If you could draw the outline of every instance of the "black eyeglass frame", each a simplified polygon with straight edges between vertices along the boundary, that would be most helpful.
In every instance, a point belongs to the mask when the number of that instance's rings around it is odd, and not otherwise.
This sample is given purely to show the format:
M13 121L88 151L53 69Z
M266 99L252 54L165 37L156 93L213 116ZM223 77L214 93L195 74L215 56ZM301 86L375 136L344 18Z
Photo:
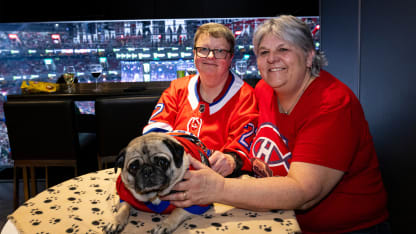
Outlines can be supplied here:
M207 58L211 52L212 51L215 58L218 59L224 59L226 58L228 53L233 53L232 52L231 50L219 49L212 49L205 47L194 47L194 49L196 53L197 56L201 58ZM205 56L200 56L198 50L201 49L207 49L208 51L207 55ZM217 58L217 52L221 52L219 51L223 51L227 52L223 58Z

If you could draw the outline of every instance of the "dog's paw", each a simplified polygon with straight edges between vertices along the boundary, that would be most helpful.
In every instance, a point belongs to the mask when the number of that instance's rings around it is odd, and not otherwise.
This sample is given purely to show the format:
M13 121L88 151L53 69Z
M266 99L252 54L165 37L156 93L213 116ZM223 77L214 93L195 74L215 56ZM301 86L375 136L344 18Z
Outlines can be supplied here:
M169 234L173 232L176 228L176 227L173 228L166 224L162 222L162 223L157 225L156 227L151 230L151 233L154 234Z
M109 223L107 224L103 227L103 233L110 234L114 234L121 233L121 232L124 228L126 225L126 223L123 224Z

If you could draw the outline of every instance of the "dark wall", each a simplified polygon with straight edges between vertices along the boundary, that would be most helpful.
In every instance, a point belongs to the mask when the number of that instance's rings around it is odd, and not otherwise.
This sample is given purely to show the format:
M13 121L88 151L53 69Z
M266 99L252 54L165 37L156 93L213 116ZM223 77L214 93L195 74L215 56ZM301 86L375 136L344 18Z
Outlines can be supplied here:
M319 0L301 1L273 0L275 1L261 0L254 1L248 0L147 0L143 1L137 0L108 1L88 0L74 0L62 2L55 0L33 1L10 1L2 0L0 8L0 22L46 21L90 20L131 19L155 19L178 18L204 18L237 17L274 16L281 14L292 14L298 16L317 16L319 13Z
M360 57L359 44L359 28L357 12L358 12L358 1L326 1L324 0L322 5L321 26L321 40L322 48L329 61L328 69L339 79L350 87L358 97L359 95L359 61ZM336 10L341 8L343 11Z
M327 70L334 74L349 85L358 95L363 106L375 144L379 159L385 185L389 194L389 206L393 233L414 233L414 219L416 215L416 206L414 200L414 195L416 191L416 149L414 141L416 137L416 91L415 59L416 45L415 15L416 2L401 0L397 1L381 0L349 1L337 0L321 0L322 46L328 57L329 63Z

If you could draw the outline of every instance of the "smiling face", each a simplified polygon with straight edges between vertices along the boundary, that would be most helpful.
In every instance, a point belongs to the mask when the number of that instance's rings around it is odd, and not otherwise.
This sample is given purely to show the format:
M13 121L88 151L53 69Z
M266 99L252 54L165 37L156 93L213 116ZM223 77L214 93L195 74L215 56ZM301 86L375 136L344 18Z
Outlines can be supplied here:
M201 58L196 55L196 51L194 49L194 59L196 67L200 75L201 82L209 87L214 87L223 84L228 76L229 70L233 56L229 52L224 59L216 59L212 51L209 54L207 58ZM217 49L230 50L230 46L226 39L222 37L216 38L206 33L201 35L195 43L195 47L203 47L211 49Z
M274 89L283 92L294 92L301 87L304 80L309 77L308 67L312 66L313 51L306 54L302 49L288 42L281 39L274 34L268 33L263 38L259 44L257 54L257 63L262 79Z

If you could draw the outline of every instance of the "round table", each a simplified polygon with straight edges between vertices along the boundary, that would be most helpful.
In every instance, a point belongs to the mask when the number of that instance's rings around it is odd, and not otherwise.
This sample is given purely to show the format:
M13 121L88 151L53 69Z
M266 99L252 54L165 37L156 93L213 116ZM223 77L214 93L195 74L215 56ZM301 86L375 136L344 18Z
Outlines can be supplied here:
M10 232L14 227L21 233L102 233L102 229L107 223L115 206L119 201L115 188L115 181L118 174L114 174L114 169L106 169L73 178L43 191L23 204L8 217L8 222L1 233ZM276 210L268 212L258 212L236 208L216 203L212 208L202 215L196 215L191 219L187 220L179 226L175 233L253 233L267 232L274 233L301 233L293 210ZM167 216L166 215L144 212L135 210L123 232L124 233L147 233Z

